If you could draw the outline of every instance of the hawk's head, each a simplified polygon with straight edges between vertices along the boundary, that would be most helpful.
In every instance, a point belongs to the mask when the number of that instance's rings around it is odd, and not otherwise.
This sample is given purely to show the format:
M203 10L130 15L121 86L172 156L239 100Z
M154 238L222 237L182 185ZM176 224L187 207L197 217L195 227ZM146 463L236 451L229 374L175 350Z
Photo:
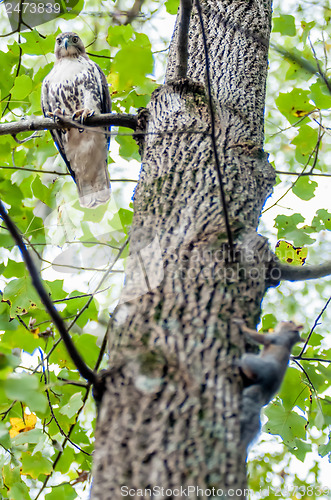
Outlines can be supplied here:
M77 34L72 32L66 32L58 35L56 39L55 50L55 55L58 60L65 57L77 57L81 55L86 56L85 48L81 40Z

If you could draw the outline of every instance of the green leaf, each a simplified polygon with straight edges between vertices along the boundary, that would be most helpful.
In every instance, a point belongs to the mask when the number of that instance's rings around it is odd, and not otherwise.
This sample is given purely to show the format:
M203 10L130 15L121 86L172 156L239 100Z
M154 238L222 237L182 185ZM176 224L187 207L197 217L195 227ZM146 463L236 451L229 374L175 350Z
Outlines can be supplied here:
M54 199L54 196L52 196L52 190L50 189L42 183L40 175L36 175L31 185L34 196L50 207L52 208Z
M277 318L272 314L267 314L262 317L262 329L263 331L267 331L271 329L274 329L278 322Z
M13 101L14 100L18 100L18 101L22 100L28 95L29 95L32 89L32 81L30 77L26 75L22 75L17 77L16 77L15 81L14 86L11 92Z
M118 88L123 89L144 84L146 75L153 72L154 63L153 56L151 49L151 45L148 38L145 34L136 33L135 40L131 40L117 52L114 58L112 68L114 72L118 73Z
M39 338L35 338L32 332L30 332L24 328L21 324L15 320L11 322L16 325L15 330L15 335L13 335L11 328L6 330L2 336L1 341L5 343L5 345L13 349L17 348L22 349L28 353L32 354L34 350L45 342Z
M40 35L36 28L31 31L25 31L20 35L26 40L21 45L22 50L26 54L30 54L34 56L37 55L46 55L50 52L53 52L55 43L55 38L59 31L46 37Z
M90 59L96 63L102 70L106 75L109 73L111 65L110 55L110 51L108 49L104 49L104 50L97 51L93 51L93 52L94 53L89 55ZM102 57L97 57L98 55Z
M292 124L296 123L298 119L303 117L316 108L309 102L309 91L306 91L299 88L296 88L291 91L287 93L280 93L278 97L275 102L279 110L289 121Z
M70 419L76 414L81 407L83 403L81 393L75 393L70 399L67 405L64 406L59 410L61 414L66 415Z
M306 435L306 431L305 427L307 423L305 419L294 411L285 409L283 405L278 400L273 400L264 411L265 414L268 418L268 422L263 426L263 430L272 434L280 435L285 444L292 446L297 438L305 439Z
M304 176L306 177L300 177L295 184L292 189L293 193L301 199L305 200L307 201L311 199L315 196L314 193L315 190L318 185L316 182L309 179L308 176Z
M0 85L1 93L3 97L7 96L14 83L14 78L15 72L12 73L7 69L15 67L19 59L19 46L16 41L15 43L7 47L8 51L4 52L3 49L0 53Z
M310 237L307 233L304 228L298 228L297 225L304 222L304 217L300 214L297 213L290 216L278 215L275 220L275 226L278 230L277 236L280 240L284 238L292 240L295 246L298 247L313 243L315 240Z
M2 473L3 473L3 478L6 485L10 487L17 482L21 482L20 473L20 469L21 468L17 467L12 468L9 464L5 464L7 465L4 465Z
M46 439L46 435L44 433L42 429L41 429L36 428L31 430L19 433L18 435L13 438L12 439L13 444L16 446L28 443L30 444L45 443Z
M29 309L39 308L43 307L40 298L32 284L31 280L29 276L24 276L24 277L15 279L9 282L6 286L4 290L3 296L4 300L9 300L11 305L11 315L13 318L15 314L22 315L26 314Z
M166 0L165 3L166 10L169 14L173 15L177 14L178 8L179 8L180 0Z
M331 230L331 213L324 209L321 209L317 210L316 214L312 221L312 228L316 231L327 230Z
M307 454L308 453L312 451L312 445L303 441L299 439L294 440L294 445L295 446L291 447L291 451L296 457L296 458L302 462L304 462L305 459Z
M18 400L24 402L30 409L32 411L43 413L46 411L48 405L46 396L41 392L42 388L37 375L22 373L14 373L4 382L5 392L7 397L13 400Z
M300 407L304 412L305 408L306 401L310 396L310 391L308 387L302 383L301 371L300 373L298 369L289 367L286 372L281 388L279 392L279 396L285 409L290 411L296 406Z
M24 262L19 262L8 259L6 266L4 268L1 272L1 273L5 278L20 277L24 277L26 274L26 266Z
M322 109L327 109L331 108L331 98L330 93L325 83L322 84L319 80L317 82L311 85L310 88L311 92L310 93L310 97L314 102L317 108Z
M97 345L97 336L85 333L78 336L76 334L74 337L74 342L77 348L81 353L86 363L91 366L95 364L100 351L100 349ZM97 311L94 312L97 314Z
M329 440L328 443L321 445L318 448L318 452L321 457L323 457L330 454L331 452L331 440Z
M296 146L296 152L295 156L298 161L305 165L315 148L318 140L318 131L309 126L304 124L300 126L297 136L290 142Z
M45 495L45 500L57 500L61 499L70 500L75 500L77 497L77 493L73 487L69 484L68 483L66 484L62 484L58 486L53 487L51 492Z
M281 33L283 35L291 36L295 36L296 34L295 19L292 15L281 15L281 16L273 18L273 27L272 31Z
M36 479L42 474L48 475L52 472L53 466L52 462L51 462L43 456L41 452L38 452L33 455L29 452L25 452L27 453L22 453L21 459L22 463L22 474L31 476L32 478Z
M11 442L9 434L8 429L5 424L1 422L0 425L0 445L7 449L11 447Z
M119 152L122 158L129 160L133 159L140 160L140 156L137 144L133 139L132 136L124 135L118 135L116 138L116 142L120 145ZM127 129L120 127L118 132L127 132Z
M107 43L112 47L119 47L124 46L128 43L131 38L133 34L133 30L130 24L125 25L115 26L111 26L108 30Z
M120 218L122 226L127 235L131 227L133 218L133 212L134 211L121 208L120 210L119 208L118 214Z
M66 446L57 464L57 471L62 472L60 473L65 474L69 471L72 464L76 459L77 455L72 447ZM60 498L65 498L67 497L63 497L59 496L61 497L56 497L55 500L57 500ZM56 451L56 455L52 457L53 461L57 455Z
M10 318L9 309L8 304L5 302L0 302L0 330L10 331L15 330L16 330L18 326L18 322L12 318ZM2 340L3 340L1 336L0 338Z

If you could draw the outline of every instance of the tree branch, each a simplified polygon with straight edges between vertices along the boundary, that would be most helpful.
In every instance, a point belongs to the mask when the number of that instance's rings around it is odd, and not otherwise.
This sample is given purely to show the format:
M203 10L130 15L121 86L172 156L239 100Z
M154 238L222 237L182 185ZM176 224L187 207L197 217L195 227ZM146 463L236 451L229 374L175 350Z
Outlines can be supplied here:
M48 130L74 128L83 128L85 127L81 124L65 116L55 121L50 118L37 118L2 124L0 124L0 136L8 134L15 135L21 132L43 130L47 129ZM97 127L110 125L130 128L136 131L137 123L137 116L130 114L120 114L108 113L106 114L94 115L86 119L85 125L91 127Z
M177 57L176 74L176 78L179 79L186 78L187 74L188 48L188 34L189 30L192 7L192 0L181 0L180 3L178 33Z
M325 263L320 265L303 267L289 265L284 263L278 263L277 266L280 272L280 280L296 281L300 281L312 279L316 279L324 277L331 275L331 261Z
M21 253L31 277L33 285L35 288L60 334L60 335L64 342L70 356L81 376L94 385L97 379L96 375L85 363L73 342L69 334L61 317L55 307L44 287L31 257L24 243L21 235L8 214L1 200L0 201L0 215L6 224L8 229L17 245Z
M315 60L318 64L316 66L303 57L298 54L289 51L278 45L274 43L270 43L270 47L282 55L286 59L297 64L301 67L308 72L312 74L318 74L320 78L324 81L324 82L331 93L331 81L327 78L325 74L321 69L317 59L316 54L312 46L311 46Z
M327 177L331 177L331 174L325 173L307 172L289 172L277 170L275 170L275 173L279 175L290 175L299 177L306 176L314 176Z

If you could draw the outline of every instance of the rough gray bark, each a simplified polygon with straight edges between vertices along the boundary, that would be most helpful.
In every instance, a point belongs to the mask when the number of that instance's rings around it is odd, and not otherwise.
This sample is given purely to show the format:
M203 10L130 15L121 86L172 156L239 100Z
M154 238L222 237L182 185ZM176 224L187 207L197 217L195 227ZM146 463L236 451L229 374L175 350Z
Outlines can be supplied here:
M245 341L231 317L245 318L252 327L259 319L261 301L270 280L275 283L280 276L270 276L274 263L266 241L255 232L262 207L272 188L275 176L263 152L263 117L271 11L271 0L208 0L201 2L209 46L213 100L216 117L217 142L223 170L226 195L236 253L235 262L230 259L210 134L210 117L205 85L205 64L199 20L193 8L189 38L188 80L173 81L176 62L176 33L173 40L165 85L155 91L148 109L149 116L143 150L143 167L134 200L135 213L130 242L132 258L128 266L126 285L121 302L115 312L110 339L110 368L97 426L92 500L122 499L121 485L137 490L130 498L141 498L141 489L157 486L169 489L167 498L175 498L170 489L193 486L201 488L190 492L189 499L205 498L204 488L214 488L225 498L230 489L237 490L236 498L243 497L246 485L245 452L240 440L240 418L242 387L237 361L245 350Z

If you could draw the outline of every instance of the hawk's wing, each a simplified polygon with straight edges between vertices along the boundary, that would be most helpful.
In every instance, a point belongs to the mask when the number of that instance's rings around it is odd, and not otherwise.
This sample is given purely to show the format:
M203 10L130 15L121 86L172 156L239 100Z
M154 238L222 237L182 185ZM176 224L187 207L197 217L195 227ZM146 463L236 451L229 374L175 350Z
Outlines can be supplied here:
M108 83L104 74L99 66L95 63L95 71L100 75L101 81L101 88L99 88L101 99L101 113L110 113L111 111L111 100L108 85ZM110 135L108 135L107 140L108 147L109 149L110 139ZM111 127L110 126L105 130L110 131Z
M65 133L65 130L50 130L51 135L57 148L67 167L70 173L75 181L75 175L70 167L70 163L67 158L65 153L64 146L62 138L63 133ZM42 109L44 116L48 116L47 114L55 111L52 107L50 102L49 89L49 85L47 79L43 80L41 98Z

